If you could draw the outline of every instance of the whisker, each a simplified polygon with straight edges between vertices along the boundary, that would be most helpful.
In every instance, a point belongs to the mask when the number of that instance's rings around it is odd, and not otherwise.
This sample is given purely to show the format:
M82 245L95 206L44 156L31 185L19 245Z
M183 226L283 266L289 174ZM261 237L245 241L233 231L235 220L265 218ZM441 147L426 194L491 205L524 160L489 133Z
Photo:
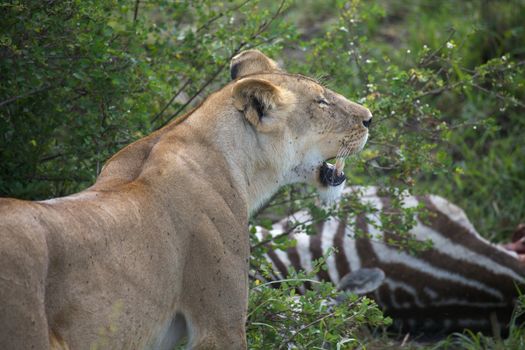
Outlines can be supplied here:
M320 85L324 86L329 82L333 79L332 78L330 75L326 74L318 74L315 79Z
M350 149L347 147L342 147L341 158L346 158L350 153Z

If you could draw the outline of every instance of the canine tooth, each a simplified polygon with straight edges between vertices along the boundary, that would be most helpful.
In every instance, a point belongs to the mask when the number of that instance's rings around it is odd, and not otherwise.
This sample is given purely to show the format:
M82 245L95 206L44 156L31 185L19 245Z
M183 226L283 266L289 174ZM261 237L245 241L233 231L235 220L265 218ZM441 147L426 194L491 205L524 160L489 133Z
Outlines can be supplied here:
M342 158L337 158L335 163L336 175L339 176L343 173L344 166L345 164L345 160Z

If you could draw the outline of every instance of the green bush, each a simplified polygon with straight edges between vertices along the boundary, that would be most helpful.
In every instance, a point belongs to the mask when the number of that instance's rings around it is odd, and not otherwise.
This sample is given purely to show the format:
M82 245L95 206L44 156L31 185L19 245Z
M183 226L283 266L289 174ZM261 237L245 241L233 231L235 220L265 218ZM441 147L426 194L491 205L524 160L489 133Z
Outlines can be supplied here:
M272 288L273 281L262 283L258 279L254 280L250 289L250 298L247 331L248 335L249 349L324 349L327 345L331 349L342 349L355 348L365 344L359 336L363 326L387 326L391 324L391 319L383 317L381 312L373 301L365 297L359 297L352 295L343 303L335 305L334 301L339 293L331 283L315 281L314 276L323 266L324 261L320 261L315 264L312 273L308 274L291 272L289 277L280 282L278 288ZM258 270L263 273L272 269L265 260L259 260L256 265ZM305 282L313 284L314 288L301 295L296 292Z
M106 160L120 148L162 126L228 79L227 68L231 57L243 49L256 47L275 55L281 48L280 41L293 39L295 34L289 24L276 21L277 16L285 9L286 4L263 5L258 2L177 1L120 2L115 0L100 1L12 2L0 4L2 20L0 27L0 121L2 162L0 166L0 195L36 199L65 195L78 191L92 183Z

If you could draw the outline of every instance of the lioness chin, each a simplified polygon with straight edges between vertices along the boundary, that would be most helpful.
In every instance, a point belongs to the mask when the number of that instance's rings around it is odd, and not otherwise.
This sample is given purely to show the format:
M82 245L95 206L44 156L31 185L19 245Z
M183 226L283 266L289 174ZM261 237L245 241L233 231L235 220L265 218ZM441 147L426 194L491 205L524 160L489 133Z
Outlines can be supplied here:
M368 110L325 88L312 79L280 70L274 62L258 51L250 50L237 55L231 62L232 82L210 96L198 107L164 128L126 147L109 160L93 186L75 195L40 202L0 199L0 349L102 349L172 349L182 335L188 334L189 349L246 349L245 331L248 285L247 275L249 251L247 228L249 216L283 185L300 182L313 184L328 193L331 187L340 188L345 177L322 163L327 159L359 151L366 143L371 116Z

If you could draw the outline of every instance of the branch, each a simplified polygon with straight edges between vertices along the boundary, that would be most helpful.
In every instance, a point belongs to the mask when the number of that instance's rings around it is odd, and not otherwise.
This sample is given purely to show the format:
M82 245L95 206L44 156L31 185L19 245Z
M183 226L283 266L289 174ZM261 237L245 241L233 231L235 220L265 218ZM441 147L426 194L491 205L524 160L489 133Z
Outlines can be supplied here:
M188 99L188 101L179 108L173 114L169 116L167 120L154 130L162 128L181 112L196 98L211 84L228 64L234 56L238 54L248 43L243 41L238 46L229 57L224 64L218 67L216 71L212 73L211 77ZM286 0L282 0L277 10L269 20L262 23L254 33L249 37L249 42L255 39L269 27L282 12Z
M58 153L56 154L47 156L40 159L39 162L42 163L47 162L53 160L57 158L63 157L66 154L64 153Z
M283 205L289 204L297 199L292 198L288 198L290 199L282 200L283 201L272 203L270 200L269 204L264 207L264 209L270 208ZM315 198L317 197L315 194L312 194L308 195L304 195L299 198L302 199L304 199L302 200ZM273 197L278 197L276 196L280 193L276 193L278 194L275 196ZM254 218L257 215L253 215ZM372 141L368 141L369 143Z
M274 22L276 18L280 15L284 7L286 0L282 0L277 10L274 14L270 19L270 20L261 24L258 29L250 38L250 41L254 39L268 28L270 24Z
M414 97L412 100L413 101L420 99L427 96L433 96L438 95L444 92L452 89L458 86L459 85L464 84L464 82L460 81L453 84L447 85L440 88L435 89L427 91Z
M211 84L222 71L225 67L227 64L225 63L220 66L219 67L212 75L198 90L198 91L191 96L186 103L185 103L180 107L171 115L170 115L166 121L164 121L158 128L154 129L157 130L163 127L188 106L205 88Z
M57 86L53 87L54 86L45 85L45 86L35 89L32 90L28 92L27 93L12 97L0 102L0 107L1 107L8 104L13 102L19 99L25 98L38 93L51 89L55 88Z
M323 283L318 280L311 279L307 278L290 278L286 279L283 279L271 281L261 284L256 286L251 289L252 291L260 288L274 284L276 284L286 282L309 282L313 284L318 284Z
M154 130L157 130L163 127L168 123L176 116L186 108L204 89L210 85L228 64L229 62L247 43L241 42L239 45L229 57L226 62L219 66L218 68L206 82L199 88L197 92L192 95L185 104L178 109L164 122L157 128Z
M190 77L182 86L181 86L165 106L153 117L151 122L152 124L156 122L162 115L169 106L173 103L176 98L191 82L192 81Z
M418 65L419 67L423 67L429 63L439 52L443 50L443 49L446 45L452 38L455 34L456 32L457 31L453 28L450 29L450 33L449 35L445 41L443 41L442 45L428 56L423 59Z
M277 239L288 235L292 232L298 227L305 224L310 222L314 222L313 218L310 219L302 222L297 223L287 230L275 236L272 236L250 247L250 250L252 250L269 243L272 242Z
M238 10L246 4L252 0L247 0L237 6L220 13L216 16L212 18L208 21L199 27L196 31L197 34L202 30L206 28L211 24L217 20L223 17L228 13L237 11Z
M227 10L214 17L207 22L200 26L195 32L198 33L209 26L211 24L222 17L223 17L228 13L236 11L242 7L246 4L252 0L246 0L246 1L237 6ZM160 118L165 111L173 102L178 95L192 82L189 78L183 85L175 94L170 100L162 109L158 114L154 116L151 122L154 123ZM174 117L172 116L170 119Z
M92 179L87 177L73 176L66 177L56 176L55 176L33 175L35 176L28 176L16 177L9 178L14 180L19 179L30 181L34 180L38 181L59 182L68 181L83 182L92 181Z
M473 83L472 82L471 86L478 89L483 92L488 93L486 94L492 95L505 102L509 99L509 98L502 95L498 93L487 89L477 84ZM512 99L512 103L514 103L520 106L521 107L525 107L525 104L519 101L515 98L510 98Z
M304 326L299 329L291 336L281 343L279 350L284 349L286 345L292 341L299 333L316 324L320 322L329 317L331 317L335 315L334 311L331 312L319 318Z
M137 20L138 13L140 0L136 0L135 5L134 11L133 22L136 22Z

